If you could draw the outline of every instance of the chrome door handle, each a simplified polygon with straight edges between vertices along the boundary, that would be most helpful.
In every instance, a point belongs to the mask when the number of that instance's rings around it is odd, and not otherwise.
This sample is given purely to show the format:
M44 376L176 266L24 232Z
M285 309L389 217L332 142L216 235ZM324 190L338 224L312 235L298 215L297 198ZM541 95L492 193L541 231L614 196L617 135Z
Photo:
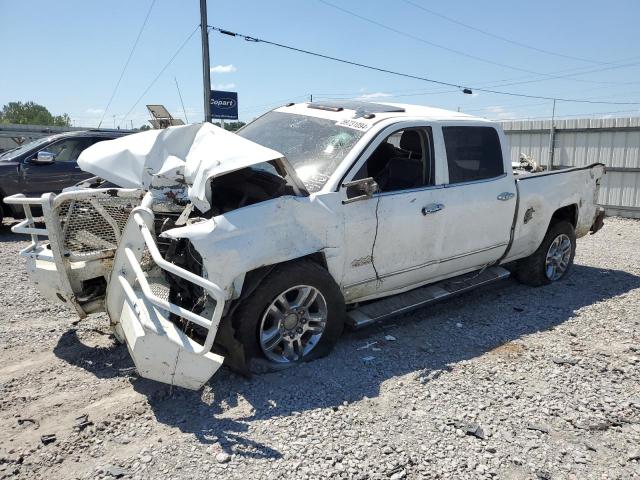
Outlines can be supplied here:
M440 203L432 203L422 208L421 212L425 217L428 213L429 214L435 213L444 209L444 205Z
M498 200L505 201L509 200L515 196L515 193L509 192L501 192L497 197Z

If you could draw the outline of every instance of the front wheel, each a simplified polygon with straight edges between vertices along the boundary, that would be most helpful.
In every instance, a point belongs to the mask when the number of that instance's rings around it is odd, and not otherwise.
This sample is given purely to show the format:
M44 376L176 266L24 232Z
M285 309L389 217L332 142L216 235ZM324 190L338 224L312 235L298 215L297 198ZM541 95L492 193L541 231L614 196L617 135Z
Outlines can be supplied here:
M516 276L519 281L527 285L538 286L549 284L564 278L569 271L574 259L576 246L575 230L572 224L566 221L559 221L551 224L541 244L533 254L519 262L516 271Z
M331 351L343 330L345 311L344 299L338 287L329 273L319 265L309 261L302 261L280 265L263 280L261 284L239 307L235 315L236 337L244 347L250 370L255 372L276 370L324 356Z

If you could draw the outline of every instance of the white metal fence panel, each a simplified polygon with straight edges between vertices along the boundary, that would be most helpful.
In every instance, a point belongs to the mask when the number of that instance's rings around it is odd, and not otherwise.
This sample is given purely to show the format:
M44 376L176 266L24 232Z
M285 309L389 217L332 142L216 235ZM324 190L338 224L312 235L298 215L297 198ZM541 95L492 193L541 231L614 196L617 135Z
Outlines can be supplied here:
M605 164L608 172L603 179L598 202L606 207L608 214L640 218L640 116L631 118L556 120L553 136L553 168L584 166L598 162ZM549 166L549 151L551 135L551 120L543 121L520 121L504 122L503 126L510 142L511 161L517 161L521 153L526 153L545 166Z

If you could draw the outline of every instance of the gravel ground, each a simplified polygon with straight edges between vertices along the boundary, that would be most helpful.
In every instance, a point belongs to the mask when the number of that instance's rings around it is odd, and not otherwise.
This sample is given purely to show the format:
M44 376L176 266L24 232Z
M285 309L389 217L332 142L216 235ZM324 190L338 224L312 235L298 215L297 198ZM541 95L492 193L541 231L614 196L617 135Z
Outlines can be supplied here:
M108 332L106 316L99 315L80 322L61 306L42 304L16 254L24 245L4 229L0 235L1 274L0 359L0 478L236 478L241 479L368 478L631 479L640 477L640 221L609 218L602 232L579 240L575 266L568 280L536 290L509 280L356 333L346 333L330 357L286 371L244 379L222 368L201 392L189 392L137 378L125 347L116 344ZM43 445L43 435L55 435L55 441Z

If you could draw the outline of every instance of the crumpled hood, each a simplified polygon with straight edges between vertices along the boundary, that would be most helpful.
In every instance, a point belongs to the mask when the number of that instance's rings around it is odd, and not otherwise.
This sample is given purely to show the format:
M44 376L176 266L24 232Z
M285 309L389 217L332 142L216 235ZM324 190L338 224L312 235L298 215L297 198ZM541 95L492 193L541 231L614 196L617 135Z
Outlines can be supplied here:
M198 209L205 213L210 207L207 197L209 181L211 178L256 164L283 158L282 154L208 123L166 128L162 130L150 130L111 140L97 143L82 152L78 160L78 165L84 170L125 188L143 188L148 190L152 187L168 187L186 183L188 196Z

